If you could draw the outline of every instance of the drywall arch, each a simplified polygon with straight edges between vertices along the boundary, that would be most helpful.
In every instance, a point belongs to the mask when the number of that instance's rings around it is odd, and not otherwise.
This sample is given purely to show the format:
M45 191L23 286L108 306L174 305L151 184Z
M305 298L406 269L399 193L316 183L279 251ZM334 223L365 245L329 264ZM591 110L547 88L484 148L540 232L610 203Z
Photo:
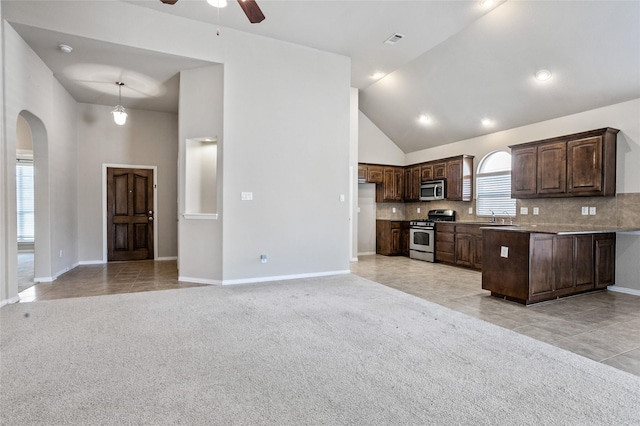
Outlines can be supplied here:
M52 272L51 261L51 212L48 140L46 127L40 118L25 109L18 114L26 120L31 130L33 142L34 168L35 174L34 180L35 232L34 255L34 282L49 282L54 280ZM15 222L11 226L18 226Z

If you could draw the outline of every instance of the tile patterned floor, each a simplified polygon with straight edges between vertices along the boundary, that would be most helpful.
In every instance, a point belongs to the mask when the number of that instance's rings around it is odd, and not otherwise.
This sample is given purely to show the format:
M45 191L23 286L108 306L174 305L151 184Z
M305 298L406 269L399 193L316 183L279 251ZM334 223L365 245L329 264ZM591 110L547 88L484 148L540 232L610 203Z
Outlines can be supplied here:
M528 306L491 297L488 292L481 289L481 273L451 266L418 261L407 258L372 255L361 257L350 265L352 272L357 275L531 337L640 376L640 296L611 292L599 292L570 297ZM52 283L36 284L20 293L20 303L33 301L203 286L178 281L176 261L138 261L134 262L111 262L106 264L80 266L62 275Z
M640 376L640 296L607 291L574 296L527 306L493 297L486 291L481 289L481 273L451 266L418 261L403 257L371 256L359 256L359 261L351 264L352 273L410 294L531 337Z
M205 284L186 283L178 281L176 261L153 261L122 262L110 262L106 264L79 266L62 275L55 281L51 283L38 283L19 293L21 303L45 300L136 292L205 286Z

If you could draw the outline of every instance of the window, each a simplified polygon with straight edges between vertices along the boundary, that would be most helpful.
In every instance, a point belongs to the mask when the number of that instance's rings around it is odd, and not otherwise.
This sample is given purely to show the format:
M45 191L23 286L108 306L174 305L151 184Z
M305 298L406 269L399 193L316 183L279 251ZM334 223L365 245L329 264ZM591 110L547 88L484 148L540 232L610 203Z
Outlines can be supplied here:
M516 211L516 200L511 198L511 155L504 151L496 151L487 155L480 163L476 179L477 190L476 209L477 216L491 216L495 213L496 216L507 216L515 217Z
M33 162L29 160L18 160L16 167L16 186L17 208L17 236L18 242L34 242L34 171Z

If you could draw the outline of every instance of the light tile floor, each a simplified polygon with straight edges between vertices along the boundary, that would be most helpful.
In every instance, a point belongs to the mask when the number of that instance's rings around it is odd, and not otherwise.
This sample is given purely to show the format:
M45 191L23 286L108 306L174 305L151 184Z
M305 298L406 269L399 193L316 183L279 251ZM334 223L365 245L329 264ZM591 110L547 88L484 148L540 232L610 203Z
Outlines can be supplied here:
M424 262L403 257L391 257L375 255L359 256L359 261L351 264L352 273L474 317L517 332L640 376L640 296L608 291L583 294L527 306L490 296L489 292L481 289L481 273L444 264Z
M66 298L92 296L146 291L197 287L206 285L178 281L176 261L151 261L119 262L110 262L106 264L79 266L60 276L54 282L36 284L19 293L20 303Z
M359 261L351 264L351 271L357 275L517 332L640 376L640 296L611 292L599 292L570 297L528 306L491 297L487 291L481 289L481 273L457 267L414 260L408 258L371 255L359 257ZM137 261L133 262L111 262L101 265L87 265L79 266L60 276L55 282L35 284L19 294L21 303L65 298L193 287L204 285L178 281L176 261Z

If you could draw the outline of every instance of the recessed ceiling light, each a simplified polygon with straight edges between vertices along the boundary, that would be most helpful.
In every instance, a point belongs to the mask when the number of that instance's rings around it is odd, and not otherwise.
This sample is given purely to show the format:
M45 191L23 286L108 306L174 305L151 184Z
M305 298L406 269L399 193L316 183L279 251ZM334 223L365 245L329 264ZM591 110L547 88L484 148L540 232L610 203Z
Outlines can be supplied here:
M535 76L537 80L541 81L545 81L551 78L552 74L549 70L543 69L536 72Z
M386 74L382 72L376 72L370 76L374 79L379 79L383 77Z
M427 124L431 122L431 117L430 117L427 115L420 115L420 116L418 119L419 122L423 124Z
M480 2L480 6L483 7L489 7L493 6L494 2L494 0L481 0Z
M493 123L494 122L490 119L486 118L484 119L482 119L481 123L482 125L487 127L492 125Z

